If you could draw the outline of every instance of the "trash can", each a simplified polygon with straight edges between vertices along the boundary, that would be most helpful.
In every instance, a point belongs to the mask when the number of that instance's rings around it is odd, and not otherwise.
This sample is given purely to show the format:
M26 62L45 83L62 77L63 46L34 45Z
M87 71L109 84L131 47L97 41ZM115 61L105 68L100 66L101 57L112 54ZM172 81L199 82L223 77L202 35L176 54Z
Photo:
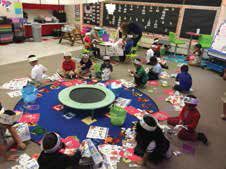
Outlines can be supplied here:
M37 23L33 23L32 26L32 33L34 42L41 42L42 41L41 36L42 38L41 31L41 24Z
M124 123L126 118L127 112L122 108L118 106L114 105L111 107L110 114L110 120L112 125L117 126L122 126Z

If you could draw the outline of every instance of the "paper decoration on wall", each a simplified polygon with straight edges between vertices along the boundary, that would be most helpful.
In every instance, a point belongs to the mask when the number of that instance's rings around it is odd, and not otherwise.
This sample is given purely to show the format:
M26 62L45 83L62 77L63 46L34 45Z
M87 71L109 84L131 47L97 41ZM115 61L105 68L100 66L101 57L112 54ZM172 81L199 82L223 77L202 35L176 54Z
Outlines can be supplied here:
M12 4L10 1L6 0L0 0L0 5L6 8L7 10Z
M109 15L113 15L114 12L116 8L116 5L114 4L106 4L106 8L108 12Z
M15 14L19 15L22 14L22 3L18 2L15 2L13 6L14 6Z
M85 9L84 9L86 14L91 14L92 12L92 7L89 5L85 5Z

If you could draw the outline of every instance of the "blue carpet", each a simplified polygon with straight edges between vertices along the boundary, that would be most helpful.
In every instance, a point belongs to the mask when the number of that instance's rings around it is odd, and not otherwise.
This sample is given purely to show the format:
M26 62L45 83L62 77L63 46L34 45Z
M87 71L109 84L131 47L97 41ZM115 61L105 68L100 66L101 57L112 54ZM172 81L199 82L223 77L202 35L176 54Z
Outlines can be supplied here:
M173 56L175 55L169 55L171 56L166 56L164 57L166 60L178 63L187 64L187 61L185 61L185 57L180 55Z
M84 112L74 112L76 111L65 107L62 111L55 111L52 107L60 103L58 100L58 93L66 87L61 86L57 89L51 89L49 85L42 88L49 89L49 93L42 93L40 92L43 96L37 99L36 103L41 107L37 110L23 110L23 102L24 101L20 100L15 107L15 111L16 110L24 111L30 113L40 113L40 119L37 126L40 126L49 132L52 131L58 132L62 137L73 136L77 136L81 140L85 139L89 128L90 127L81 121L81 120L89 115L90 111ZM139 108L144 110L147 109L154 111L152 112L157 112L158 108L154 101L150 97L135 89L135 91L142 94L141 98L145 98L149 101L145 103L137 101L138 97L132 95L132 90L124 87L119 91L119 97L127 98L132 100L129 106L134 106L135 108ZM90 124L96 126L109 127L109 135L113 137L118 137L122 127L112 126L109 118L103 114L108 113L107 110L98 110L95 114L95 118L98 121ZM137 121L137 118L127 113L127 117L123 127L127 128L131 126L133 121ZM76 116L69 120L65 119L62 114L72 112L76 113ZM36 134L32 134L32 140L38 142L42 139L43 134L38 135ZM143 108L141 104L147 104L152 107L149 108ZM30 131L37 127L35 126L31 126Z

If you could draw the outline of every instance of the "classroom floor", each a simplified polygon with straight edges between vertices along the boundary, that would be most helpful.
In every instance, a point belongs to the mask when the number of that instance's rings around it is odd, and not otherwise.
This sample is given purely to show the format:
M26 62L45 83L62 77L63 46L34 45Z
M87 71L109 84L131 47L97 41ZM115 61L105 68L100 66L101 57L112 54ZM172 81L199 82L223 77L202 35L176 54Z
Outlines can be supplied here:
M190 71L192 75L194 84L193 83L194 94L199 98L200 102L198 107L201 113L201 118L197 130L206 133L210 143L207 147L201 143L188 143L195 147L195 154L183 154L179 156L174 156L169 160L159 164L161 165L150 167L154 169L226 169L226 163L225 159L226 155L226 146L225 142L226 134L225 130L226 126L226 121L220 120L220 115L222 112L222 103L221 98L226 90L226 81L223 81L219 75L213 72L199 68L192 67ZM0 85L12 79L22 77L26 77L30 71L31 67L26 61L19 62L0 66L1 77L0 80ZM146 93L158 104L160 110L168 112L171 115L177 115L170 104L163 100L168 96L162 92L162 88L158 87L155 93L149 93L148 90L150 87L142 91ZM41 58L39 62L48 67L50 74L55 72L60 64L63 57L59 54ZM128 69L133 67L131 64L114 64L114 71L112 75L112 79L123 79L133 80L128 74ZM0 90L0 99L4 106L10 109L13 109L19 98L10 98L7 94L7 90ZM31 155L40 152L38 145L30 142L25 152ZM180 149L183 143L184 142L173 136L170 140L174 151ZM0 169L7 169L15 163L0 161ZM169 73L175 73L176 69L178 69L175 63L169 63ZM118 169L126 169L130 167L122 162L118 164ZM139 55L141 56L145 53L142 48ZM173 84L172 78L170 81L171 85ZM78 54L78 50L77 52L73 52L73 54Z
M0 44L0 65L8 64L26 60L28 56L32 54L36 54L38 57L42 57L49 56L65 52L69 52L79 50L83 49L82 48L81 44L75 43L74 46L71 46L69 41L65 40L63 40L61 44L58 43L59 39L54 37L48 36L42 38L42 42L32 42L32 38L31 40L26 40L26 42L22 43L13 43L1 46Z

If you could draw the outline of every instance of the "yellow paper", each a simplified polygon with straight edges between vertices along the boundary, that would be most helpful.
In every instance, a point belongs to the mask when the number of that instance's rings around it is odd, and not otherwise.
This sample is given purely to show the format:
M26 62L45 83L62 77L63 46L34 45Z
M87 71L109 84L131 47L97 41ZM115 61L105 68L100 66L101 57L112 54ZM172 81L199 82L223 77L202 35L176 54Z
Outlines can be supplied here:
M97 121L96 119L92 119L89 115L89 117L87 117L83 119L82 118L82 122L83 122L88 125L89 125Z

